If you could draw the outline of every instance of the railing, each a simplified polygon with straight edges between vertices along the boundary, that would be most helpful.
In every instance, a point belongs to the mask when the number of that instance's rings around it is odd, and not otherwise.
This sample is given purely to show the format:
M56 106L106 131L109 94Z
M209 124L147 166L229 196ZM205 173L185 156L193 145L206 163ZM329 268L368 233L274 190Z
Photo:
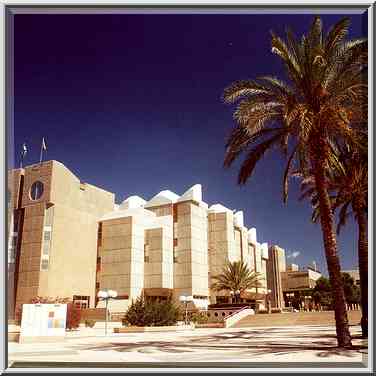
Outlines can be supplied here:
M248 307L244 307L239 310L228 316L224 319L224 327L227 328L231 327L243 318L249 315L255 314L255 311L252 309Z

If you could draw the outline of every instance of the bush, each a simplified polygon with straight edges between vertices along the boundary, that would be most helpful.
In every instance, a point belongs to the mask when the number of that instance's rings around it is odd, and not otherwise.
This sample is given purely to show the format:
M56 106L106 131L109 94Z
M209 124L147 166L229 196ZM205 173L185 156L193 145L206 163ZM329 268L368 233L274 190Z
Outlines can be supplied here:
M208 323L209 319L206 313L200 312L194 312L190 317L190 319L193 323L202 324Z
M122 325L143 326L165 326L174 325L177 323L179 316L179 308L174 305L171 300L164 302L146 301L141 297L134 301L133 301L122 320Z
M89 327L92 328L94 327L96 322L95 321L95 320L90 319L86 319L85 322L85 327Z

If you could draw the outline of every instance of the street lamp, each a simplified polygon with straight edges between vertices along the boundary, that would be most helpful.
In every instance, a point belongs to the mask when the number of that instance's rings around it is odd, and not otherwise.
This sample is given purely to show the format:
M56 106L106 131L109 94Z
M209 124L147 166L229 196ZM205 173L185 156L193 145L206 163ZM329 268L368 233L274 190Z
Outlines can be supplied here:
M268 292L267 297L268 312L270 315L271 311L271 298L270 300L271 296L270 295L272 291L273 290L269 289L266 291Z
M108 290L103 290L99 291L97 295L100 300L104 300L106 304L105 308L106 312L105 321L105 335L107 335L107 331L108 313L108 301L117 297L117 295L118 295L116 291L107 289Z
M186 326L188 322L187 319L187 307L189 302L193 301L193 297L191 296L185 296L183 295L179 297L180 302L184 303L185 305L185 322Z

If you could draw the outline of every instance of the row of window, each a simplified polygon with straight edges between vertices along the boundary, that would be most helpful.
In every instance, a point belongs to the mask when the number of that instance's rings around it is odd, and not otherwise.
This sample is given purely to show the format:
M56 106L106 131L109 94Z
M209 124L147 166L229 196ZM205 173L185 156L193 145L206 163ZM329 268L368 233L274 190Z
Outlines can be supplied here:
M18 238L18 233L13 233L10 237L8 245L8 263L15 263L16 253Z
M41 271L47 271L49 266L49 258L51 246L52 234L52 230L51 226L46 226L44 227L43 238L43 243L41 261Z

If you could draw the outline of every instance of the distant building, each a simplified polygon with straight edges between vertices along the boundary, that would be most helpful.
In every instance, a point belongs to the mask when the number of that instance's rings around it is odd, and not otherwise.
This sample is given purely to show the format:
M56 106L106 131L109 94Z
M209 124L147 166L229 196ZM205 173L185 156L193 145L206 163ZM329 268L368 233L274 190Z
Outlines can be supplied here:
M299 266L296 264L290 264L287 266L287 270L285 271L297 271L299 270Z
M353 279L355 284L358 286L360 286L360 281L359 270L357 269L353 269L355 270L343 270L342 273L346 273L350 275Z
M312 269L308 267L306 270L296 270L296 265L288 267L286 272L281 273L283 294L286 306L291 306L291 302L295 296L301 298L306 301L311 300L311 291L315 286L318 279L322 276L320 272Z

